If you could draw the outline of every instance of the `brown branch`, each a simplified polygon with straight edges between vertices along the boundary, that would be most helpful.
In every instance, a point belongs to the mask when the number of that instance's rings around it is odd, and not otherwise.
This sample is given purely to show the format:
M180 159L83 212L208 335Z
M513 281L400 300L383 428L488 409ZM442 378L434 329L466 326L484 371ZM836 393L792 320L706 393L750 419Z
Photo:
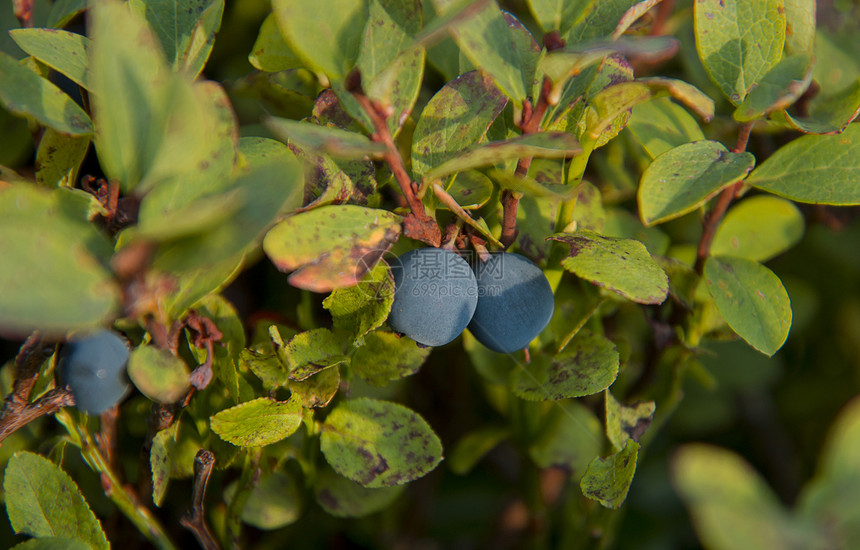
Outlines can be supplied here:
M404 221L404 234L408 237L416 239L437 247L441 244L441 232L436 221L427 214L422 201L417 195L418 186L411 180L406 170L403 160L386 123L387 114L385 109L363 93L361 87L360 74L355 70L347 79L347 88L371 119L374 127L373 139L383 144L386 150L382 158L389 166L404 196L411 211L412 218L407 217Z
M101 453L111 470L115 472L119 472L115 448L116 450L117 429L119 413L119 408L115 405L101 415L100 430L95 438ZM108 487L105 487L106 492Z
M701 275L703 271L705 262L709 255L712 242L721 221L732 201L742 189L743 182L739 181L726 188L721 192L713 209L705 218L702 235L697 248L697 255L695 267L696 272ZM746 150L754 122L749 122L740 126L736 145L733 149L732 153L740 153Z
M17 430L40 417L49 414L53 414L63 407L74 405L74 397L67 388L56 388L51 390L34 402L26 405L22 408L15 410L5 410L0 421L0 443Z
M181 525L192 531L201 546L206 550L219 550L220 547L208 526L205 519L204 501L207 485L215 463L214 453L202 448L197 454L195 458L194 470L195 474L192 497L192 504L180 520Z
M38 379L39 370L43 362L53 354L55 345L43 343L38 332L34 332L29 336L20 349L16 359L16 374L12 393L7 397L4 412L14 412L27 405L33 387Z

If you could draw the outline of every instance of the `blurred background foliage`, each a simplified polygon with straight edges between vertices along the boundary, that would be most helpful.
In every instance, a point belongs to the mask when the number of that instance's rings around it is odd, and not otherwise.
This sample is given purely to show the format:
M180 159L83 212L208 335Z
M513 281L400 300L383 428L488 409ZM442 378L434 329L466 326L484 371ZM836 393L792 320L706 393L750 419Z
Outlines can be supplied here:
M757 471L787 510L799 507L804 488L818 475L821 454L838 414L860 393L860 209L801 205L807 231L797 246L767 264L784 282L792 301L793 321L788 342L770 359L738 340L707 343L708 353L688 365L680 390L684 398L663 426L654 425L626 503L617 513L576 497L579 483L549 471L534 483L543 483L547 495L567 484L573 487L544 519L553 527L550 547L611 546L645 550L723 547L711 530L694 531L690 513L678 495L677 464L679 447L689 442L708 443L736 453ZM253 548L513 548L528 542L520 457L507 442L496 446L472 469L452 453L464 435L477 429L505 425L498 408L498 391L472 368L481 361L480 353L465 353L470 341L458 341L433 351L420 373L381 388L354 386L352 395L371 395L400 402L419 412L439 435L446 450L446 462L428 476L409 485L391 505L364 519L337 519L315 505L298 510L287 495L301 487L300 475L288 468L263 486L260 502L281 503L248 512L252 523L285 522L303 513L301 521L274 531L250 529ZM306 116L319 89L313 78L290 83L291 94L284 94L276 76L255 71L248 58L270 6L265 0L227 0L221 27L204 77L224 83L239 119L242 135L269 135L259 121L266 112L293 118ZM272 315L298 325L328 316L316 298L291 287L266 259L259 260L224 292L248 327ZM592 157L587 178L598 185L615 206L636 212L633 191L646 158L628 130ZM723 101L695 56L690 13L692 0L678 1L669 28L682 42L679 55L658 67L645 67L637 76L653 73L688 80L719 101ZM860 2L849 0L818 0L819 30L844 52L854 52L855 75L860 65ZM0 109L0 163L25 174L33 170L33 143L27 122ZM68 452L63 463L109 531L125 521L105 497L98 478L75 452ZM41 419L8 438L0 449L0 465L19 449L64 452L56 443L61 431L53 419ZM123 406L122 461L133 471L145 433L149 402L139 395ZM702 230L694 213L662 226L677 254L695 245ZM414 116L451 75L441 52L432 52ZM187 506L192 484L186 479L172 483L159 516L177 519ZM616 334L638 334L644 322L633 304L621 305L611 318ZM20 59L25 56L4 31L18 27L10 2L0 7L0 50ZM5 395L11 388L11 362L21 342L0 340L0 387ZM798 134L754 134L750 146L761 162L775 148ZM704 127L707 138L732 143L735 129L723 115ZM538 30L523 0L499 2L534 31ZM34 26L43 26L52 10L49 0L35 0ZM640 343L616 342L633 364L644 359ZM229 492L232 478L213 478L209 496ZM0 547L17 541L6 521L0 521ZM603 411L602 394L580 400L587 410ZM584 517L581 506L591 506L591 525L570 520ZM80 173L99 175L95 160L91 157ZM179 531L182 548L195 545L189 533ZM589 413L572 412L588 432ZM636 380L622 376L614 387L630 388ZM600 538L601 530L611 525L618 539ZM671 379L659 370L666 365L654 365L659 380ZM854 506L860 508L860 493L855 493Z

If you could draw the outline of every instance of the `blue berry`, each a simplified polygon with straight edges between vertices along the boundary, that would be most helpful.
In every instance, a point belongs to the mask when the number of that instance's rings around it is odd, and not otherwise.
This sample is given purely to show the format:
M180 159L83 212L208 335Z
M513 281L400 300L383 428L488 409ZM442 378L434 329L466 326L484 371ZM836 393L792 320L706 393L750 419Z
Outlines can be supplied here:
M468 328L478 341L494 351L509 353L525 348L548 324L554 312L554 298L552 290L541 269L525 257L512 253L493 254L486 262L481 262L476 269L479 296L477 308Z
M69 342L63 347L58 368L62 382L68 386L74 396L77 408L91 414L101 414L116 404L126 393L129 387L126 375L126 368L129 356L129 351L123 339L109 331L102 331L82 339Z
M422 248L407 252L391 263L395 286L394 303L388 320L391 328L426 346L440 346L448 343L461 334L471 319L478 301L477 281L468 263L458 255L448 250L436 248Z

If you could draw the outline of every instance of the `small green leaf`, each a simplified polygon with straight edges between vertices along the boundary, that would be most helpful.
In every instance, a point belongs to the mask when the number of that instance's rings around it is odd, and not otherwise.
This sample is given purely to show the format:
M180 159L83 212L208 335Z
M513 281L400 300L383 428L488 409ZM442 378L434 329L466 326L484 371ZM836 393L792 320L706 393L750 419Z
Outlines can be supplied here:
M724 188L744 178L754 166L755 158L751 153L731 153L720 142L705 140L678 146L658 156L643 172L638 192L640 216L647 227L679 217L696 209Z
M160 403L173 403L179 400L185 393L189 385L189 370L184 360L166 350L162 350L148 345L143 345L133 350L130 355L127 369L129 378L140 391L150 399Z
M51 27L60 28L64 27L75 17L84 11L87 7L87 0L58 0L52 4L47 19L47 26Z
M303 510L303 493L297 481L289 474L280 471L276 471L261 478L254 486L250 493L241 513L241 518L244 523L263 530L275 530L294 523L299 519ZM225 493L225 501L231 501L237 487L237 483L229 485Z
M78 190L58 189L49 192L30 184L20 183L0 190L0 287L15 290L0 293L0 329L6 334L24 335L34 330L50 335L62 336L68 330L85 330L106 325L116 315L119 299L119 290L112 274L105 266L111 253L111 243L88 219L93 203L92 197Z
M704 134L695 119L682 107L676 104L669 98L656 98L649 101L634 105L627 127L652 159L669 150L684 144L705 139Z
M303 415L301 403L296 399L282 402L267 398L259 398L221 411L210 418L210 428L222 439L239 447L262 447L279 441L293 434L301 424Z
M498 141L479 145L446 161L425 173L423 177L429 180L436 179L454 173L474 168L500 163L510 159L516 159L524 157L557 158L563 158L572 156L583 151L576 139L569 134L560 132L541 132L532 134L519 136L502 141Z
M191 78L195 78L201 73L211 52L216 34L219 29L224 8L224 0L194 0L177 4L176 0L130 0L129 5L131 10L141 18L145 18L158 38L168 63L174 71L183 72Z
M300 381L291 380L288 385L292 395L299 400L304 408L327 407L339 390L341 379L339 368L328 368L317 372L310 376Z
M622 450L605 458L598 457L591 462L580 483L581 490L586 497L597 501L606 508L617 509L622 505L626 498L635 473L640 445L634 439L629 439Z
M595 414L579 401L568 400L560 402L552 408L543 420L540 432L528 450L530 456L539 468L561 467L569 469L575 479L581 478L590 462L599 454L603 446L603 429Z
M708 258L705 263L704 275L707 286L721 314L732 329L753 347L766 355L771 356L782 346L786 339L791 325L791 308L788 295L778 277L766 267L751 260L726 256Z
M577 21L582 17L590 6L592 2L584 1L556 0L528 0L528 6L543 31L548 33L556 29L563 36L567 31Z
M390 269L386 263L379 261L364 277L356 286L334 290L323 302L323 306L332 314L334 328L349 331L358 339L382 325L388 317L394 298L394 284Z
M89 117L72 99L53 84L32 71L7 54L0 52L0 101L8 111L19 115L31 117L41 124L64 134L72 136L88 136L93 134L93 125Z
M763 195L750 197L733 206L720 223L711 246L711 254L741 257L760 262L764 262L786 251L798 243L804 234L805 222L802 212L792 202L773 196Z
M264 387L270 390L276 389L286 384L288 380L288 371L274 351L269 352L259 349L242 349L239 358L239 363L242 368L250 369L263 383Z
M751 88L759 83L764 75L781 59L786 35L786 19L783 0L761 0L753 3L742 0L700 0L694 4L696 43L700 58L709 75L723 93L734 105L738 105L745 99Z
M404 490L403 486L368 488L361 485L336 473L329 468L325 468L317 476L314 486L314 492L317 502L325 511L333 516L349 518L366 516L387 508Z
M467 475L484 456L512 434L507 427L493 426L485 426L464 435L458 440L447 462L452 472L458 475Z
M394 403L366 398L361 398L341 403L330 413L322 427L321 449L327 461L335 471L365 487L387 487L404 484L424 476L435 468L442 459L442 449L441 442L425 420L412 410Z
M320 17L320 4L314 0L273 0L272 8L283 36L290 47L309 69L325 74L330 81L340 81L353 68L359 50L368 13L367 0L336 0L325 5L325 17Z
M782 147L751 173L746 182L752 186L798 202L819 204L850 205L860 205L860 125L849 125L843 134L823 136L810 135L799 138Z
M584 15L580 17L564 37L567 43L580 43L589 39L606 37L610 36L625 13L636 4L638 0L601 0L587 2L588 8Z
M477 71L471 71L448 83L430 99L417 122L413 137L412 156L412 170L416 179L422 176L431 169L458 155L463 151L481 142L490 126L506 105L508 99L494 87L491 80L485 78Z
M368 208L352 205L322 206L296 215L281 222L270 230L263 241L263 248L270 260L282 271L298 270L290 276L289 280L292 285L317 292L328 292L336 288L354 285L359 282L400 234L400 217L388 211Z
M565 269L597 285L613 291L635 302L647 304L659 304L665 300L668 292L668 280L666 274L655 262L643 244L637 240L606 237L585 230L574 234L557 234L552 239L569 244L571 248L568 256L561 261Z
M551 200L555 202L565 201L573 199L576 193L576 187L560 183L550 183L544 184L529 176L522 177L512 173L493 168L486 171L489 175L501 189L507 189L527 196ZM539 178L543 174L538 174Z
M615 345L609 340L584 328L570 341L565 349L551 358L541 355L534 358L530 364L521 367L515 372L513 380L513 392L521 398L531 401L544 401L587 396L603 391L612 384L617 376L619 367L619 356Z
M446 190L457 203L465 210L476 210L483 206L492 197L493 189L492 181L482 173L475 170L469 170L457 174L451 184ZM444 209L444 204L439 206Z
M785 52L789 55L803 54L812 55L816 32L816 0L784 0L786 23Z
M671 242L669 236L657 227L644 227L638 216L625 209L614 207L606 209L604 225L601 234L607 237L613 237L625 239L634 239L643 243L652 255L665 255Z
M801 97L812 81L813 62L808 53L783 58L766 73L738 107L733 114L734 119L740 122L748 122L766 116L775 111L786 109Z
M634 23L649 12L649 11L662 1L660 0L638 0L638 2L629 8L620 19L612 35L613 40L620 38L626 32L627 32Z
M301 381L319 371L330 367L343 361L344 341L330 330L325 328L318 328L296 334L286 345L283 350L286 364L290 370L290 379Z
M605 403L606 433L616 452L621 451L625 447L628 440L638 441L651 424L656 407L653 401L637 403L633 406L626 406L617 401L608 388L605 392Z
M172 467L171 462L177 446L177 435L180 423L176 420L168 428L158 431L153 438L150 453L150 465L152 473L152 499L157 508L161 506L166 495Z
M681 448L674 460L673 479L676 489L689 509L697 532L703 543L716 550L751 550L763 548L824 548L813 543L803 532L805 526L782 507L777 497L762 478L740 457L729 451L703 444L691 444Z
M831 134L843 132L860 113L860 80L859 80L840 91L817 99L811 103L808 116L803 117L784 112L785 120L795 129L805 133L822 134Z
M171 278L171 291L159 296L159 303L171 320L177 320L183 317L188 309L205 296L219 291L231 283L239 274L244 263L244 252L235 256L206 267L184 272Z
M6 510L13 530L17 533L40 537L65 537L82 541L96 549L110 549L109 544L98 520L89 507L74 481L59 467L42 456L28 452L17 452L9 459L4 474L4 489Z
M278 137L286 142L293 143L301 147L323 153L335 158L359 159L368 156L378 155L385 152L385 146L380 143L374 142L364 135L330 126L322 126L307 122L303 122L280 118L270 117L265 120L268 128Z
M257 38L249 55L249 62L260 71L273 72L302 67L302 63L283 38L277 24L275 16L272 12L266 17L261 26Z
M351 367L352 371L375 386L385 386L391 381L409 376L417 372L426 360L431 350L427 348L420 348L411 338L402 338L390 332L375 331L366 336L364 345L358 348L352 358Z
M42 135L36 155L36 179L38 183L50 186L75 187L79 168L89 148L91 139L87 137L78 137L65 135L48 127Z
M61 73L80 86L87 89L87 49L89 41L85 36L60 29L49 29L27 28L10 30L10 35L18 46L39 61Z

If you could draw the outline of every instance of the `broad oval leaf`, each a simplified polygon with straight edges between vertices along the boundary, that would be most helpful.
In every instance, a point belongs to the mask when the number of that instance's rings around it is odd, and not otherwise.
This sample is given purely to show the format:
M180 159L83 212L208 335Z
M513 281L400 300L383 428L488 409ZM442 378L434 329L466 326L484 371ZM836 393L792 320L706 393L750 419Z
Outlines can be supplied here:
M75 187L79 168L85 157L91 141L90 137L78 137L65 135L48 127L44 132L40 140L36 155L36 181L41 184L51 186Z
M789 332L792 314L789 297L779 278L765 266L751 260L726 256L707 258L704 268L704 279L720 313L731 328L754 348L771 357L784 344Z
M442 446L440 440L423 418L413 411L396 403L366 398L361 398L341 403L330 413L322 427L321 449L326 460L336 472L366 487L374 488L401 485L422 477L434 469L442 459Z
M638 192L639 211L644 224L650 226L676 218L693 211L724 188L744 178L754 166L755 158L751 153L731 153L720 142L704 140L678 146L658 156L643 172Z
M786 33L786 21L783 0L759 0L752 2L745 0L699 0L693 4L697 49L701 60L708 73L723 93L733 104L738 105L744 100L752 87L760 82L762 78L782 56Z
M528 7L542 29L548 33L554 30L559 31L562 36L581 18L590 6L590 2L573 2L569 0L528 0Z
M808 135L795 140L782 147L751 173L747 181L749 185L798 202L839 205L860 205L860 124L851 124L843 133L836 135Z
M632 439L628 439L622 450L605 458L597 457L590 463L580 483L581 490L586 497L597 501L606 508L615 509L619 508L625 500L634 476L637 463L640 444Z
M64 134L72 136L87 136L93 134L93 124L86 112L56 86L48 80L35 73L7 54L0 51L0 101L8 111L20 115L31 117L41 124Z
M816 33L816 0L784 0L786 20L786 27L785 50L788 55L804 54L808 55L812 54Z
M282 271L300 270L290 276L290 284L318 292L328 292L336 288L354 285L373 267L401 232L400 217L388 211L351 205L322 206L290 217L271 229L263 240L263 248L270 260Z
M812 81L814 61L807 53L783 58L766 73L738 107L733 114L734 119L740 122L748 122L767 115L778 110L786 109L801 97Z
M555 404L542 419L542 424L538 434L528 450L529 455L539 468L562 467L570 470L574 479L581 478L590 463L602 451L604 444L603 427L597 417L588 407L578 400L564 400Z
M260 447L277 442L293 434L301 424L303 415L301 403L296 398L283 402L263 397L221 411L210 418L210 428L222 439L239 447Z
M668 294L668 279L666 274L653 259L644 244L637 240L606 237L587 231L582 231L572 234L557 234L550 238L570 245L570 252L562 261L563 268L595 284L613 291L632 301L645 304L658 304L663 302Z
M349 331L357 338L363 337L371 331L381 326L387 318L394 300L394 283L389 266L384 262L380 262L367 273L356 286L334 290L323 302L323 307L331 313L335 328Z
M578 17L571 29L563 36L568 44L575 44L591 39L607 37L611 35L626 12L636 4L639 0L609 0L595 1L591 0L582 4L587 4L587 8L582 15Z
M4 474L5 507L12 527L16 533L26 534L36 537L65 537L82 541L97 550L106 550L110 547L98 520L89 507L74 481L59 467L44 457L30 452L17 452L9 459Z
M651 424L656 408L655 402L651 401L643 402L638 402L630 406L620 403L609 390L605 390L605 407L606 433L616 452L623 450L629 440L638 442L642 436Z
M329 514L336 517L363 517L385 509L402 493L405 487L399 486L372 488L365 487L336 473L328 467L318 473L314 486L314 493L318 504Z
M19 47L38 60L66 76L75 83L87 90L87 49L89 41L85 36L60 29L48 29L27 28L9 30L10 35Z
M295 523L301 516L304 506L304 494L294 476L282 471L276 471L264 476L253 487L242 509L241 516L243 522L263 530L274 530ZM235 494L238 483L234 482L225 491L225 501L230 502Z
M773 196L762 195L748 198L732 207L721 222L711 246L711 255L726 255L745 258L756 261L764 262L784 252L799 242L804 233L805 223L803 214L792 202Z
M282 36L276 20L274 14L269 14L261 25L257 38L249 55L249 62L260 71L273 72L302 67L302 63L286 42Z
M160 403L173 403L179 400L185 393L189 386L189 370L184 360L166 350L162 350L149 345L142 345L132 351L130 355L127 369L129 377L136 387L148 398Z
M695 119L682 107L676 104L670 98L655 98L649 101L634 106L627 127L652 159L669 150L684 144L705 139L704 134Z
M11 550L92 550L93 546L82 540L65 537L60 537L48 536L27 540L15 545Z
M410 338L402 338L391 332L376 331L366 335L364 344L355 351L350 366L353 372L375 386L385 386L391 381L409 376L417 372L426 360L430 352L430 348L421 348Z
M513 392L521 398L531 401L545 401L588 396L603 391L613 383L618 375L619 363L619 355L614 344L609 339L583 328L569 343L565 349L553 357L536 356L530 364L521 366L515 373L513 379Z

